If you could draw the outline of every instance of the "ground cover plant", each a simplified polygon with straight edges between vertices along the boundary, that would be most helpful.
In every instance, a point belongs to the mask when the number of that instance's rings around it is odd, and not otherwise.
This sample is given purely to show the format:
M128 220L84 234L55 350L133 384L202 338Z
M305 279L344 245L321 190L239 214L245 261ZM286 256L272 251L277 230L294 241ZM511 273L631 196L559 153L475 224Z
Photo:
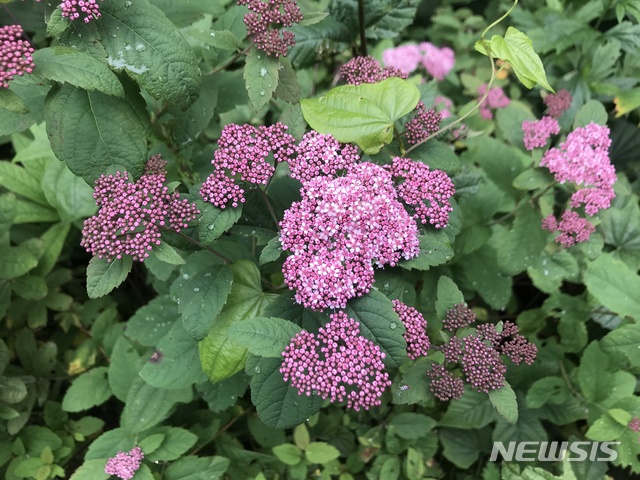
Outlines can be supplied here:
M629 478L640 473L640 402L636 393L640 359L640 134L640 3L634 0L547 1L413 0L67 0L63 1L3 0L0 9L0 473L5 479L343 479L576 479Z

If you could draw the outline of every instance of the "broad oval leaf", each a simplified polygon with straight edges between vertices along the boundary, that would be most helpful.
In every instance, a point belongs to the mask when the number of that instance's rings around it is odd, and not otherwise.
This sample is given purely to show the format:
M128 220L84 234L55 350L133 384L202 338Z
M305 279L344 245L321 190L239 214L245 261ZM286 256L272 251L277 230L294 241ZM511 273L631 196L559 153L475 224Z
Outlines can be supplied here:
M394 122L415 108L420 98L420 92L415 85L396 77L392 77L377 84L348 85L335 88L319 98L302 100L301 105L304 118L311 127L320 133L333 135L338 141L346 143L355 143L368 154L375 154L386 144L390 143L393 138Z
M174 25L161 11L146 0L111 0L101 6L101 17L99 22L95 22L102 44L108 55L107 62L112 69L123 71L154 97L163 99L185 111L197 99L200 85L200 73L197 60L191 48Z
M272 96L278 86L278 82L280 63L277 59L265 54L254 47L247 56L244 71L244 77L249 98L254 108L258 110L268 103Z
M33 73L45 78L63 83L67 83L88 90L97 90L105 94L124 97L124 90L116 75L111 71L107 65L88 54L69 47L55 46L36 50L33 55L36 66Z
M45 101L45 116L51 147L57 157L65 162L71 171L91 184L110 167L116 170L126 170L134 177L141 175L147 156L147 143L145 126L133 108L124 100L97 92L88 91L75 87L65 85L52 89Z
M105 260L98 257L93 257L89 263L87 269L87 291L89 298L99 298L109 293L126 279L132 267L132 261L131 257L127 256L121 259L117 259L111 262Z
M265 357L281 357L283 351L290 342L291 338L301 331L301 328L292 322L279 318L258 317L233 324L230 329L228 335L232 341L249 349L252 354Z

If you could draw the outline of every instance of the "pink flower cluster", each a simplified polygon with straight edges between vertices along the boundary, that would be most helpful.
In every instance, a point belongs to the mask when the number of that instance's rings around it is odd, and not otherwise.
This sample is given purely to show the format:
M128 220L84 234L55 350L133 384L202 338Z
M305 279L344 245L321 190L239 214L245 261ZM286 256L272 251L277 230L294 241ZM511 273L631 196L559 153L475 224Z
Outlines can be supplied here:
M442 115L433 109L426 109L425 104L419 101L413 113L414 117L410 121L405 124L407 142L412 145L419 143L427 138L432 134L438 131L442 119Z
M628 426L628 428L632 431L638 433L636 432L640 432L640 418L636 417L634 417L629 421Z
M522 128L524 135L524 145L527 150L533 150L536 148L542 148L546 146L547 141L551 135L556 135L560 133L560 126L557 120L550 116L543 116L542 119L534 121L524 121L522 124Z
M181 199L178 192L169 193L168 187L164 186L166 174L164 167L166 163L158 154L149 159L143 175L134 183L130 183L128 173L117 172L113 175L102 175L95 183L94 198L100 209L96 215L85 220L83 230L81 244L88 252L111 261L124 255L131 255L134 260L141 261L148 257L153 246L161 243L160 227L167 226L178 232L188 226L188 222L194 220L199 212L196 207L185 199Z
M428 42L423 42L418 45L413 44L400 46L383 51L382 57L384 65L388 67L395 68L408 75L415 70L421 64L432 77L441 82L453 68L455 63L455 55L452 49L445 47L440 48Z
M430 347L430 341L426 333L427 323L422 314L414 308L409 306L398 300L392 300L393 308L400 318L405 328L404 338L407 343L407 352L410 359L414 360L422 356L426 356Z
M382 68L376 59L370 56L363 57L355 57L340 67L339 73L348 85L358 85L368 83L376 83L391 77L407 78L407 75L400 70L395 68Z
M393 177L402 181L397 187L398 195L408 204L415 208L414 218L419 219L424 225L428 222L436 228L445 228L448 223L449 213L453 210L449 200L455 194L455 188L452 181L445 172L438 170L432 170L425 164L400 157L395 157L391 165L387 166Z
M544 98L544 102L547 107L547 114L554 118L558 118L566 111L571 107L572 97L569 91L562 89L564 90L559 90L556 94L552 94L548 95Z
M479 110L480 116L484 119L489 120L493 119L493 110L507 107L510 103L510 99L505 94L502 88L498 87L494 87L489 90L487 97L482 103ZM487 91L487 84L483 84L476 90L480 97L483 97Z
M321 134L315 131L310 131L304 135L296 149L297 156L289 160L291 177L300 180L303 184L314 178L322 175L335 177L339 171L346 170L359 160L358 149L352 144L342 144L329 134Z
M475 322L477 317L473 311L465 304L458 304L448 310L443 321L443 327L450 331L461 328L465 328Z
M441 96L436 96L434 100L434 106L440 114L442 119L448 118L452 116L451 110L453 106L452 100L447 97Z
M296 291L296 300L305 306L317 310L328 308L344 308L348 299L367 294L374 281L373 264L380 267L387 264L394 266L399 260L412 258L419 253L419 246L417 226L398 200L390 173L380 166L365 162L352 166L345 176L334 178L319 176L308 181L301 190L302 201L295 202L285 213L281 224L280 240L283 248L292 252L283 265L283 273L289 288Z
M0 88L9 88L8 82L12 80L16 75L21 76L25 73L32 73L34 66L32 54L34 50L31 46L28 41L20 39L24 34L23 28L19 25L7 25L0 28Z
M343 311L330 315L331 321L318 331L317 336L304 330L295 335L282 354L283 362L280 369L285 381L290 381L292 386L298 390L299 395L318 395L333 402L347 401L347 407L357 411L380 405L380 399L385 389L391 385L388 374L384 370L383 360L386 355L373 342L361 336L358 322L349 318Z
M139 468L144 455L140 447L134 447L131 451L127 452L120 451L115 457L109 458L105 467L105 474L114 475L123 480L128 480L132 479Z
M463 338L453 336L440 349L444 355L446 364L460 364L465 380L480 393L501 388L504 383L504 376L506 372L506 366L502 360L501 355L507 356L516 366L524 362L531 366L537 355L537 346L529 342L520 334L516 325L511 322L505 322L500 333L493 324L484 324L477 326L475 332ZM451 398L460 398L462 380L456 378L442 365L434 365L431 371L426 373L431 379L431 391L439 400L447 400ZM449 330L467 327L476 320L475 314L463 304L458 304L448 311L443 326Z
M586 126L577 128L567 136L567 140L558 147L547 151L540 162L540 166L546 166L560 183L571 182L582 187L571 196L570 203L571 208L578 208L583 205L587 215L593 216L600 210L608 208L615 195L613 187L617 176L608 154L608 149L611 143L609 127L591 123ZM548 216L542 226L548 230L555 226L562 234L555 239L559 243L568 246L587 239L594 230L593 226L574 212L569 213L565 212L560 222Z
M212 163L216 169L203 184L200 190L202 198L220 208L225 208L230 202L233 208L244 202L244 189L236 183L236 179L254 185L267 184L274 172L274 167L266 159L271 153L276 161L288 160L295 152L295 139L285 131L289 128L281 123L277 123L268 127L263 126L257 127L247 124L243 125L229 124L225 126L218 141L218 148L215 152Z
M256 47L268 55L277 57L286 55L289 49L295 45L295 37L292 32L280 29L289 27L303 20L303 16L295 0L238 0L238 5L246 5L250 11L244 17L244 22L247 28L248 35L252 37Z
M100 17L99 5L96 0L62 0L60 4L61 11L61 15L63 18L67 18L71 21L80 18L81 12L84 16L83 21L88 24L92 19L96 19ZM35 1L39 2L42 0L37 0Z

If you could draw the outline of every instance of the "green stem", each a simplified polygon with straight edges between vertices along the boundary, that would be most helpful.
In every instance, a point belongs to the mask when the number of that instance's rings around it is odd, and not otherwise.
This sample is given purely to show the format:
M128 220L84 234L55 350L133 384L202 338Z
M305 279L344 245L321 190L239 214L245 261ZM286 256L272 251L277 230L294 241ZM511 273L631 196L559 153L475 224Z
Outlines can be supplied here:
M225 69L230 66L238 60L242 56L247 54L253 45L253 42L243 50L236 53L229 61L222 65L211 70L207 75L213 75Z
M490 30L509 16L509 15L517 5L518 4L518 0L514 0L514 1L513 5L509 8L505 14L492 23L482 32L481 36L481 40L484 40L485 36L489 30Z
M265 192L265 191L260 188L258 188L258 190L273 220L277 229L279 229L279 222L269 199Z

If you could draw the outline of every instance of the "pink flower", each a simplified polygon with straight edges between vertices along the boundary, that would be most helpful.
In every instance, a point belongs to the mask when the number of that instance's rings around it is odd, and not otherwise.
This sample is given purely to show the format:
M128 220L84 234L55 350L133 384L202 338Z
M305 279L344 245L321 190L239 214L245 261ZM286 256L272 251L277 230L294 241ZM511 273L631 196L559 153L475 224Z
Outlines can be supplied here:
M438 131L442 118L441 114L432 109L427 110L425 106L422 102L418 102L417 106L413 113L414 118L405 124L406 132L407 142L412 145L419 143L427 138L432 134Z
M286 55L289 49L295 45L295 37L292 32L280 29L287 27L291 27L294 23L298 23L303 20L303 16L295 0L269 0L265 2L261 0L238 0L237 5L246 5L250 12L244 16L244 22L247 28L247 32L252 38L256 47L268 55L277 57Z
M393 177L402 181L397 187L398 195L408 204L415 208L414 218L419 219L424 224L428 222L436 228L445 228L448 223L449 214L452 210L449 200L455 193L455 188L452 181L442 170L430 170L427 165L407 158L395 157L391 165L386 165Z
M541 148L545 147L548 139L552 134L556 135L560 133L560 126L557 120L549 116L544 116L539 121L524 121L522 124L522 129L524 133L524 142L526 150L532 150L536 148Z
M498 352L484 341L480 336L474 335L469 335L463 339L464 345L464 350L461 361L462 369L466 379L477 391L487 393L491 390L500 389L504 383L504 376L506 372L506 367L501 360Z
M357 148L350 144L341 144L329 134L320 134L315 131L310 131L304 135L297 148L297 157L288 160L292 178L300 180L303 184L319 175L335 176L340 171L346 170L360 159Z
M550 215L542 220L542 228L550 232L559 231L561 234L556 237L555 241L566 247L569 247L575 244L587 241L595 230L595 226L586 219L580 216L577 212L570 210L565 210L562 215L561 220L558 222L554 215Z
M455 63L455 55L452 49L445 47L439 48L428 42L423 42L418 46L423 53L421 60L421 62L429 74L439 81L442 81L453 68Z
M487 98L482 103L479 110L481 117L487 120L491 120L493 116L492 110L507 107L510 103L509 98L505 95L503 90L499 87L490 88ZM487 84L483 84L476 90L480 97L484 96L487 88Z
M414 71L418 66L422 60L423 54L418 46L414 44L407 45L402 45L397 47L384 50L382 54L382 59L384 66L396 69L407 75Z
M443 321L443 327L450 331L460 328L465 328L476 321L476 314L465 304L457 304L446 312L445 318Z
M297 389L300 395L318 395L333 402L347 401L347 407L357 411L380 405L380 398L387 387L391 385L388 374L384 370L383 360L386 355L373 342L361 336L359 328L360 324L347 316L343 311L330 315L331 321L318 331L317 336L304 330L295 335L282 354L283 362L280 370L286 382L290 381L292 386Z
M134 447L131 451L127 452L120 451L115 457L109 458L105 467L105 473L116 476L123 480L128 480L132 479L139 468L144 455L140 447Z
M353 58L340 67L340 76L344 78L346 83L350 85L358 85L368 83L376 83L391 77L407 78L407 74L398 69L390 67L384 68L380 66L376 59L370 56L358 57Z
M143 175L134 183L130 183L128 173L117 172L113 175L102 175L95 183L94 197L100 209L96 215L85 220L82 235L81 246L94 255L111 261L124 255L131 255L134 260L141 261L148 257L153 245L160 245L160 227L167 226L178 232L188 226L188 222L194 220L199 212L196 207L185 199L181 199L178 192L169 193L168 187L164 186L166 174L164 167L166 163L158 154L149 159Z
M430 347L430 342L426 333L427 323L422 314L412 307L410 307L398 300L392 300L394 310L399 316L403 323L405 330L404 338L407 343L407 352L410 359L414 360L421 356L426 356Z
M32 73L35 66L32 55L34 51L28 41L20 39L24 34L23 28L19 25L7 25L0 28L0 87L5 88L9 87L8 82L12 80L15 76L21 76L25 73Z
M461 378L454 377L443 365L437 364L433 364L430 370L426 372L427 377L431 378L430 385L430 390L436 398L442 401L446 401L452 399L460 399L464 393L464 384Z
M281 224L280 240L284 249L292 252L283 265L283 273L289 288L296 291L296 300L305 306L317 310L328 308L344 308L349 299L367 293L373 284L373 264L380 267L388 264L394 266L399 260L411 258L419 253L419 244L416 225L398 200L390 174L383 168L368 162L352 165L344 177L331 178L324 176L315 177L305 183L301 191L302 201L295 202L285 213Z
M442 96L436 96L434 100L434 106L440 114L442 119L450 118L452 114L450 110L453 106L453 102L449 98Z
M570 108L572 100L572 97L569 91L562 89L564 90L560 90L555 94L549 94L544 98L544 102L547 107L547 114L554 118L559 118L564 112Z
M288 126L278 123L268 127L260 126L229 124L225 126L218 141L218 148L215 152L212 162L215 168L214 172L209 176L200 189L200 193L204 200L210 202L220 208L225 208L230 202L234 208L244 201L244 189L237 184L235 179L254 185L265 185L274 173L274 167L266 159L271 153L276 161L288 160L295 152L295 140L290 134L286 133Z
M67 18L72 21L80 17L80 11L85 15L83 19L84 23L89 23L92 19L96 19L100 17L99 5L96 0L65 0L60 3L63 18Z

